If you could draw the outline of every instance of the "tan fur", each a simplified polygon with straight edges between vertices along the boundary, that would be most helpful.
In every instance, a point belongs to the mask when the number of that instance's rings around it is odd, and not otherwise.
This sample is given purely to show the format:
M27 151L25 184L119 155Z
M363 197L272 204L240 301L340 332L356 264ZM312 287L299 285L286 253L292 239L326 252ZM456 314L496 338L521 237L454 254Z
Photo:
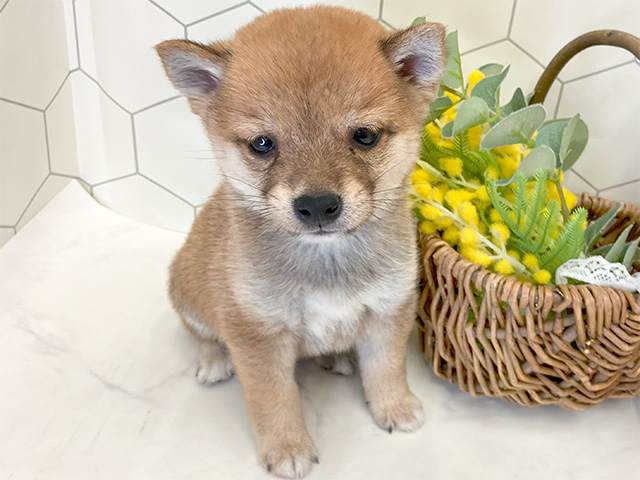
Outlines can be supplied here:
M199 357L198 380L208 384L238 373L263 464L276 475L287 477L304 477L318 456L304 422L293 371L298 357L323 356L322 364L351 374L347 350L356 349L366 395L376 422L385 429L414 430L424 421L420 403L408 389L405 369L407 340L415 312L417 268L414 227L406 201L407 177L417 156L420 127L438 82L443 60L443 28L435 23L418 27L405 34L393 35L367 16L340 8L320 7L307 9L280 10L260 17L237 33L230 41L204 46L182 41L167 41L157 47L171 80L189 98L193 111L201 117L213 144L225 151L219 165L225 179L194 221L192 230L171 266L169 297L187 327L203 341ZM292 200L306 192L333 191L343 198L344 211L326 235L315 235L292 214ZM403 64L399 58L416 48L412 40L421 35L434 45L433 56L417 65L431 75L407 75L416 64L412 56ZM277 155L260 158L248 151L247 143L260 134L277 139ZM366 150L353 142L353 130L364 125L383 130L378 146ZM339 354L334 362L325 356Z

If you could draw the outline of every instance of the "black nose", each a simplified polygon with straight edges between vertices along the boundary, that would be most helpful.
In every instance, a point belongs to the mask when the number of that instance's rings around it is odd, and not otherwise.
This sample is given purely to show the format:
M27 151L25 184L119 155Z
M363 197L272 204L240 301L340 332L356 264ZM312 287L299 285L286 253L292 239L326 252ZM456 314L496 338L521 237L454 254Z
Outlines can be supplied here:
M297 217L304 223L310 225L323 227L334 222L340 216L342 209L342 202L340 196L330 193L321 193L319 194L306 194L299 197L294 200L294 210Z

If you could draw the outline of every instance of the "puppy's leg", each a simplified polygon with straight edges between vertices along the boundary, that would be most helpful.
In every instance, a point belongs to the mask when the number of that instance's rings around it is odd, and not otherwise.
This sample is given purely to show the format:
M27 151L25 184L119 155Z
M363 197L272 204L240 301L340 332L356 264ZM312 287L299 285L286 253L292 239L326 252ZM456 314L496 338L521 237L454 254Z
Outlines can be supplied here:
M416 431L424 422L424 415L421 403L409 390L406 377L406 357L408 337L414 321L415 307L415 299L413 295L391 318L379 319L372 323L357 345L365 395L375 420L379 426L391 433L394 429L404 431Z
M358 363L355 351L349 350L350 351L335 354L318 356L314 358L314 361L325 370L341 375L349 376L355 374L357 371L357 365Z
M240 332L235 341L229 338L228 344L241 384L251 423L256 436L260 459L267 470L278 477L287 478L301 478L309 472L313 463L318 462L315 445L309 435L304 421L298 389L294 377L295 366L297 359L297 346L293 337L285 333L279 333L276 338L254 333L249 334Z
M203 340L199 347L196 372L196 377L197 381L203 384L213 384L228 379L235 373L235 369L225 345L219 341L213 340Z

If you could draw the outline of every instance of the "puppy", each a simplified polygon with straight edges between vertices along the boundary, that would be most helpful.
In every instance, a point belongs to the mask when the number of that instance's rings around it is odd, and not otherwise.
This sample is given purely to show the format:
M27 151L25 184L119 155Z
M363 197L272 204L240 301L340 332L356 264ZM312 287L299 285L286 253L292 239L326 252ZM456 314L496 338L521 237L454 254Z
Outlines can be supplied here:
M417 281L416 231L407 202L408 177L418 156L421 125L436 91L444 64L444 27L430 22L391 34L368 16L341 8L281 9L260 17L237 32L231 40L204 45L182 40L165 41L156 47L168 76L203 122L212 144L224 152L219 160L223 181L195 220L192 230L170 268L170 299L187 328L200 339L197 380L213 384L237 373L257 442L260 460L272 474L288 478L304 476L319 458L304 421L294 371L300 357L322 357L322 363L346 374L352 370L351 355L356 351L367 401L377 424L387 430L414 431L425 421L421 404L408 388L406 377L407 339L414 321Z

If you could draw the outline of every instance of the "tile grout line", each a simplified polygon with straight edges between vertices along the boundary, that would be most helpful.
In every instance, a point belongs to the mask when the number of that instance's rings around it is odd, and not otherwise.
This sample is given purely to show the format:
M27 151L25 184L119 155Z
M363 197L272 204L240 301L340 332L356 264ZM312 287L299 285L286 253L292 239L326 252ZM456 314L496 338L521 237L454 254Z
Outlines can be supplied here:
M17 229L17 226L20 222L33 202L40 191L50 176L49 172L38 188L28 203L20 216L16 222L17 223L15 225Z
M76 9L76 5L75 0L73 0L72 3L73 20L74 26L74 31L76 43L76 51L77 57L78 67L81 71L82 66L81 62L80 49L79 41L78 28Z
M104 95L108 97L112 102L126 113L131 115L132 113L129 111L111 96L104 88L99 82L86 72L87 71L82 70L82 73L89 79L98 86L98 88L102 91Z
M625 66L631 64L635 62L635 59L618 64L593 72L577 77L564 81L564 83L570 83L603 73Z
M181 95L176 95L174 96L155 103L146 107L144 107L134 112L131 112L131 115L136 115L140 113L144 112L150 109L164 104L177 99L181 97Z
M475 52L482 49L501 43L510 40L507 38L503 38L480 46L479 47L475 47L469 50L460 53L460 56Z
M194 207L194 205L176 193L170 190L166 187L149 177L142 173L138 173L138 175L159 187L178 199L184 202L188 205Z
M51 156L50 151L49 138L48 125L46 112L47 111L43 112L44 129L45 137L45 142L47 153L48 166L48 170L49 176L52 172Z
M7 0L7 1L0 9L0 14L2 13L7 6L11 0Z
M96 187L99 187L112 182L125 179L134 176L139 175L137 174L139 173L136 172L128 174L122 176L110 179L100 182L93 184L91 184L85 181L92 189Z
M578 172L575 169L571 168L570 171L572 172L579 178L589 186L595 190L598 195L599 190L592 184L583 176Z
M137 148L136 132L135 125L134 116L135 115L131 114L131 122L132 136L133 146L134 160L136 173L140 173L139 172L138 153Z
M385 20L383 19L382 18L379 22L388 27L393 31L395 31L398 29L392 25Z
M382 17L384 5L384 0L380 0L379 11L378 19L376 20L380 21L383 19Z
M638 182L640 182L640 178L636 179L628 181L622 183L607 187L601 189L601 191L611 190L612 189L621 187L625 186Z
M539 61L531 54L512 39L510 38L507 40L510 42L517 48L530 58L544 70L545 68L546 70L546 65L545 65Z
M32 110L44 113L44 110L39 108L35 107L12 100L8 99L9 98L0 97L0 101L3 101L19 106Z
M254 2L250 0L249 3L251 5L264 14L267 13L266 11L259 6L254 3Z
M250 1L247 1L220 11L187 24L184 25L187 27L191 27L197 24L231 11L239 8L246 5L252 5Z
M44 109L45 113L48 109L56 99L59 94L63 88L65 84L69 78L72 72L73 71L69 70L66 75L64 79L55 93L53 97Z
M148 0L151 4L158 8L158 9L177 22L182 26L185 26L185 24L167 10L158 4L153 0Z
M507 39L511 38L512 29L514 21L516 8L518 0L513 0L514 3L513 3L510 20L507 35Z

